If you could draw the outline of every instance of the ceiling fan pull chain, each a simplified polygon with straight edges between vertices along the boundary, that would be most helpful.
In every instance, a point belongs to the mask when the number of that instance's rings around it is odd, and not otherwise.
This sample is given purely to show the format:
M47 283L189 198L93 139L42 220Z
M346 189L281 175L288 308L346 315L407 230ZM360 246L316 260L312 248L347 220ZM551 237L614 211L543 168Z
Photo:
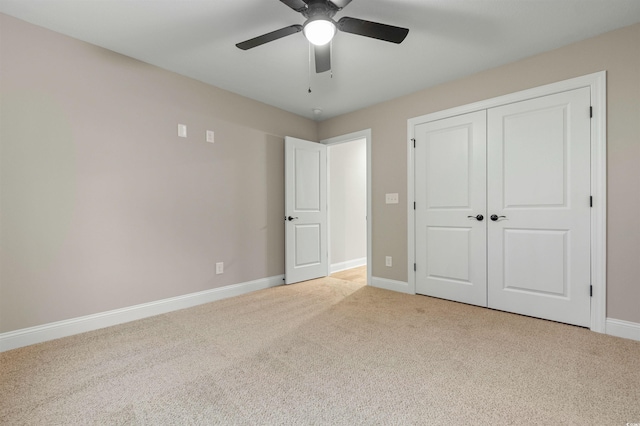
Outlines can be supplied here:
M311 84L311 44L312 43L308 42L308 92L309 94L312 93Z
M330 42L330 63L333 64L333 38ZM330 72L330 77L332 80L333 76L333 70L331 67Z

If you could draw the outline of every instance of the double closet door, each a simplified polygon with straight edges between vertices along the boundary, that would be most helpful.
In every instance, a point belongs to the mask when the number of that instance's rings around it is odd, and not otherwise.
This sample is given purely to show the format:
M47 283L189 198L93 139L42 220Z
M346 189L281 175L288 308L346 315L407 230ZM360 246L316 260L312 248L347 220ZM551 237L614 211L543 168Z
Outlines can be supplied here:
M590 325L590 120L589 116L590 88L583 88L417 125L415 129L415 166L416 293L582 326Z

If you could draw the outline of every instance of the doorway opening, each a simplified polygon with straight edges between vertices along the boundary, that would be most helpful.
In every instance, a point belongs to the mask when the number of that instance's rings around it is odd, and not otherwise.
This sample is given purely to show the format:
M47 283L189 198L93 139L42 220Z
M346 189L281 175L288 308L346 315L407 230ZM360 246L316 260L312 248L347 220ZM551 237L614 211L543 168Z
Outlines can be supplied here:
M333 277L363 282L367 285L371 280L371 269L370 265L371 253L370 237L371 233L370 176L370 155L371 131L367 130L320 141L327 146L328 170L328 228L329 272Z

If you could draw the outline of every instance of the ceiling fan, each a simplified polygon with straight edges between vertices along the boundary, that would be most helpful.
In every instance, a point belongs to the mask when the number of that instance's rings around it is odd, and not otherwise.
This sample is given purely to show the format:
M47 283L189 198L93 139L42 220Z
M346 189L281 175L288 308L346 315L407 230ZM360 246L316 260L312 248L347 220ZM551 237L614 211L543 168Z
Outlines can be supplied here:
M404 40L408 33L409 29L348 17L343 17L336 22L332 19L334 15L348 5L352 0L279 0L295 11L301 13L306 19L303 25L292 25L251 39L235 45L242 50L247 50L301 31L309 41L314 45L316 73L321 73L331 69L331 41L337 30L345 32L399 44Z

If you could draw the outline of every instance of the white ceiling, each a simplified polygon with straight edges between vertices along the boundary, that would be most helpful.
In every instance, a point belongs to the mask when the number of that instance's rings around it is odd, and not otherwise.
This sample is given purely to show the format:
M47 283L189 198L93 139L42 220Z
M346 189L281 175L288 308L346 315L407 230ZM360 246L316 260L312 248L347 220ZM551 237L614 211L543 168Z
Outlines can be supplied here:
M333 19L348 16L410 28L408 38L399 45L339 32L333 42L333 73L309 74L309 46L301 32L247 51L242 51L235 47L235 43L293 24L303 24L304 18L277 0L0 0L0 12L106 48L306 117L322 120L523 58L640 21L640 0L354 0ZM322 108L322 114L314 115L313 108Z

